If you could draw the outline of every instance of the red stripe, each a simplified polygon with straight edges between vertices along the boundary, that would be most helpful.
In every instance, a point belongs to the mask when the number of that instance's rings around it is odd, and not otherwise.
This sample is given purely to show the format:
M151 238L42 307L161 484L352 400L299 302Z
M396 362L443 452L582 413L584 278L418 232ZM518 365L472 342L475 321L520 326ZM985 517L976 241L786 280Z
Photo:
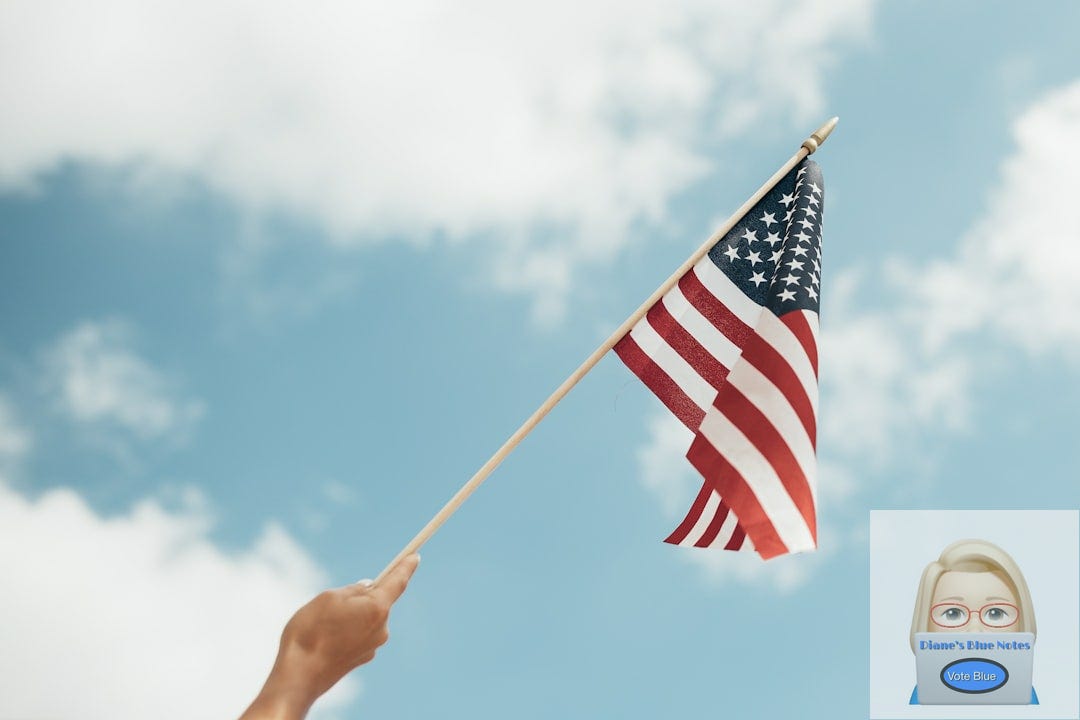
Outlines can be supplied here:
M745 537L745 533L742 528L741 524L738 524L735 529L732 536L724 548L726 550L738 550L742 548Z
M740 320L726 305L712 294L701 282L696 273L691 270L684 275L679 281L679 287L685 297L702 315L739 348L743 347L745 343L754 333L753 329Z
M685 425L692 430L696 431L704 417L704 411L694 403L660 367L648 357L632 337L628 334L613 348L620 358L669 409Z
M723 384L729 370L703 347L697 339L671 315L664 303L660 301L649 310L646 316L648 322L661 337L704 379L713 387L719 389Z
M816 377L818 376L818 356L816 339L813 331L802 311L796 311L784 314L779 318L792 332L800 342L810 361Z
M715 403L727 419L740 430L770 464L799 511L816 542L816 517L814 500L809 481L786 442L767 417L735 387L729 384L720 394ZM722 498L727 496L721 491ZM737 512L738 517L743 517Z
M713 492L711 483L705 482L700 491L691 508L682 522L663 542L677 545L682 543L691 530L696 524L705 507L709 497Z
M746 481L730 463L702 436L698 434L687 453L687 458L691 463L721 495L739 519L744 532L749 536L759 554L766 559L789 552Z
M717 509L717 511L703 535L695 543L695 547L705 548L711 545L719 533L729 513L729 509L726 503L721 502Z
M742 356L775 384L794 409L812 442L816 447L816 418L813 406L801 382L787 361L753 329L744 323L736 316L702 284L694 272L689 272L678 283L685 297L716 327L742 350ZM811 340L811 346L814 352L810 359L816 373L816 349L809 326L801 313L790 313L786 316L798 315ZM693 365L689 357L684 356ZM800 343L805 344L800 337ZM713 385L719 389L720 385Z
M743 349L742 358L758 370L775 385L796 413L813 445L816 447L816 418L813 406L802 383L791 366L779 352L759 335L755 333Z

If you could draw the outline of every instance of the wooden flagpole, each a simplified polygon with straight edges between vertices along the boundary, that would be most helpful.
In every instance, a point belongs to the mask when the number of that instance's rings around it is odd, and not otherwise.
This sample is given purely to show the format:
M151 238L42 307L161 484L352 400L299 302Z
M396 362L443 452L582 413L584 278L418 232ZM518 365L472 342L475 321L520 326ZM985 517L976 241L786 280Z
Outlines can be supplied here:
M718 242L730 231L732 227L796 165L825 142L837 124L839 118L833 117L807 138L796 153L781 167L688 259L574 371L473 476L455 494L385 568L375 580L377 585L398 562L421 547L465 501L572 388L621 340L658 300Z

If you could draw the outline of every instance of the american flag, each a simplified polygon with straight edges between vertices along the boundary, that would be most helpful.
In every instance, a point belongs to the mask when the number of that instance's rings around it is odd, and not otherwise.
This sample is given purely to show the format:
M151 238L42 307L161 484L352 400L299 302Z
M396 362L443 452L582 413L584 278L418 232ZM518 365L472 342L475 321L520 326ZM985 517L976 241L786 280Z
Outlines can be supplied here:
M695 435L686 457L705 480L685 519L665 541L677 545L756 551L764 558L816 548L816 474L817 346L823 200L823 182L818 164L804 159L737 223L614 347L620 358Z

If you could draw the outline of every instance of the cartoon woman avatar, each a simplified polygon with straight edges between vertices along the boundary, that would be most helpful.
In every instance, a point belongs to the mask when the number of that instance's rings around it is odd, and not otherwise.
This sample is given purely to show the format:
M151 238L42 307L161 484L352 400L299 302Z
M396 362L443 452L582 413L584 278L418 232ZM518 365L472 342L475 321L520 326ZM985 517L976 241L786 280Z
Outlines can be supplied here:
M1023 632L1036 633L1036 623L1031 599L1027 584L1016 562L1000 547L983 540L967 539L952 543L943 550L938 560L927 565L922 575L916 598L910 633L910 641L913 653L916 646L916 633L937 632ZM918 686L911 695L910 704L918 704ZM1032 688L1031 704L1038 704L1037 696Z

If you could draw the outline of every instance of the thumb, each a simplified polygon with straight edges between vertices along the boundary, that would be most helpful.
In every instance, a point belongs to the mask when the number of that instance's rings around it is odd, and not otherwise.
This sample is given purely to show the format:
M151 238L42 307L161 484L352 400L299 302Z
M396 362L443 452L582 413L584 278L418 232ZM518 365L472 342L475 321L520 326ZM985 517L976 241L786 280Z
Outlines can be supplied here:
M403 594L420 561L419 553L412 553L404 558L395 565L382 581L371 588L368 594L392 604Z

